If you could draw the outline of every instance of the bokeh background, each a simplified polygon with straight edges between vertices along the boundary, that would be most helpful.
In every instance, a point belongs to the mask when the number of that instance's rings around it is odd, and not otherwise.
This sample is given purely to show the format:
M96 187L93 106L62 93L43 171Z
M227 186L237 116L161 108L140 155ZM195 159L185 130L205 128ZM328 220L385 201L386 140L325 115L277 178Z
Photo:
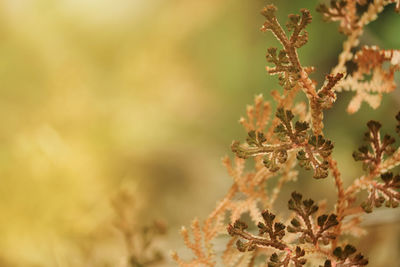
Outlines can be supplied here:
M0 266L126 266L126 249L122 237L113 224L115 216L110 200L121 190L129 190L135 199L132 209L139 226L160 218L168 223L168 235L158 243L165 251L176 250L185 253L178 231L181 225L188 225L193 217L205 218L232 183L219 161L225 154L231 155L229 145L233 139L243 140L246 133L237 122L256 94L263 93L267 99L271 90L279 88L275 77L268 77L265 71L265 53L267 48L277 43L270 35L258 31L264 20L258 12L270 1L200 0L0 0ZM327 135L336 142L335 153L347 184L361 172L361 165L353 162L351 153L359 146L367 119L380 119L384 124L384 130L393 133L394 116L400 108L400 94L396 91L384 98L384 104L376 111L364 104L356 115L347 115L345 109L352 94L342 93L336 106L326 114ZM313 22L309 28L310 42L299 51L302 63L318 68L313 77L319 83L336 63L344 37L338 33L336 24L322 22L321 16L315 12L316 1L276 1L281 19L307 6L313 14ZM361 240L361 250L370 255L371 266L400 266L397 259L400 246L399 212L384 222L372 222L367 236ZM390 5L377 21L369 26L362 40L362 44L376 44L383 48L400 48L400 17ZM288 186L287 193L295 188L317 199L335 197L332 181L314 181L303 172L299 182ZM280 206L285 207L288 195L284 193ZM161 266L174 266L168 260Z

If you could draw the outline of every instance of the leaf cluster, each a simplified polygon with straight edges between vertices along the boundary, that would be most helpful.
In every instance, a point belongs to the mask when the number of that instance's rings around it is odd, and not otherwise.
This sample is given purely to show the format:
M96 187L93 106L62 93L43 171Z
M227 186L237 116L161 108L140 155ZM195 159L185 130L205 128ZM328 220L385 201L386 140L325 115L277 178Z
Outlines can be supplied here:
M257 226L259 230L257 237L246 231L249 228L247 224L238 220L228 226L227 231L233 237L240 237L236 242L237 249L242 252L249 251L253 251L259 248L271 247L277 250L269 258L268 266L274 267L279 266L289 266L290 261L297 267L305 265L307 261L305 257L306 253L301 244L308 243L315 245L320 241L325 245L336 238L335 234L331 230L339 223L335 214L324 214L319 216L315 219L313 217L319 209L317 204L311 199L303 199L302 195L294 191L288 203L288 208L295 212L296 218L292 219L290 224L287 228L283 223L275 221L276 216L268 210L262 212L263 222L259 222ZM294 248L284 240L286 230L290 233L299 234L299 244ZM345 261L354 253L350 253L349 247L345 247L344 253L339 253L341 248L336 248L337 252L333 255L338 257L340 261ZM359 255L349 259L355 263L359 262Z
M242 242L239 238L236 243L238 250L242 252L255 250L257 246L268 247L273 247L280 250L284 250L286 247L286 245L280 241L285 236L285 230L286 226L279 222L274 222L275 218L275 215L266 210L262 212L262 215L264 222L259 222L257 226L259 229L259 237L253 235L245 231L248 227L248 225L240 220L236 220L232 226L232 224L228 225L227 232L232 236L237 236L241 237L247 241Z
M337 265L335 266L341 266L345 264L347 264L347 266L364 266L368 264L368 260L364 258L364 256L360 253L355 254L357 250L354 246L348 244L343 247L336 247L333 252L334 256L338 259Z
M267 68L267 70L270 74L274 75L278 74L279 83L284 89L288 90L292 89L296 84L300 77L299 73L295 66L291 63L287 54L283 49L278 52L278 48L272 47L267 50L266 58L267 62L272 63L276 66L273 68Z
M331 155L334 145L330 140L326 139L321 135L317 136L312 135L308 140L308 144L309 146L304 149L300 150L297 154L297 158L300 166L307 170L314 169L314 173L313 177L317 179L326 178L328 175L329 162L325 159ZM317 157L317 155L321 157L320 161Z
M278 108L275 116L280 120L280 124L274 129L274 132L280 141L285 142L291 141L293 143L298 144L303 143L307 135L307 131L309 128L309 124L304 121L298 121L297 120L293 128L292 121L294 116L291 110L285 110L282 108Z
M326 260L323 266L319 266L322 267L330 267L335 266L339 267L352 266L364 266L368 264L368 259L364 258L364 256L360 253L355 254L357 250L354 246L348 244L343 247L336 247L333 252L334 255L337 260L334 266L331 261L332 260Z
M267 66L267 71L271 74L279 74L279 81L280 85L287 90L289 90L296 86L300 77L300 65L297 59L296 50L306 44L308 40L308 33L305 29L306 27L312 20L310 13L307 9L300 9L301 15L291 14L288 16L289 20L286 24L286 28L291 35L287 35L279 23L275 15L276 9L275 5L270 5L263 9L261 14L267 19L260 30L265 31L270 30L277 38L281 42L283 49L278 52L278 48L273 47L268 49L266 57L268 62L273 63L275 66L271 68Z
M279 240L283 238L285 234L285 225L279 222L274 223L275 217L275 215L271 213L267 210L266 210L262 212L262 216L264 220L264 223L260 222L257 226L259 229L259 234L262 235L266 233L268 234L270 239L273 240Z
M317 212L319 208L317 204L311 199L307 199L303 200L303 196L297 192L293 192L289 201L288 204L289 209L295 211L297 218L293 218L290 223L292 224L287 228L288 232L295 233L300 233L301 235L299 239L300 243L304 243L306 242L314 244L321 240L324 244L328 244L332 240L336 238L336 237L333 233L328 231L339 223L335 214L329 214L331 215L324 214L319 216L316 220L316 224L318 225L318 229L314 229L311 217Z
M372 212L374 207L378 208L382 206L383 204L387 207L395 208L399 206L400 202L400 175L396 175L394 176L392 172L387 172L380 175L383 182L378 182L371 185L372 189L370 190L368 198L361 204L361 206L365 212L369 213Z
M279 123L274 129L274 134L281 143L277 145L272 144L268 144L265 135L261 132L250 131L246 140L247 146L240 145L240 142L234 141L231 146L232 151L240 158L244 158L253 157L259 155L264 155L263 162L266 167L272 172L276 172L280 169L280 165L285 163L288 157L288 153L293 150L297 150L297 157L300 166L308 170L313 169L314 173L313 177L317 179L328 177L328 172L329 164L327 159L331 154L334 146L332 142L321 135L316 136L310 133L310 127L308 123L304 121L297 121L293 126L294 115L291 110L286 110L282 108L278 108L275 116L279 119Z
M286 110L279 108L276 113L276 117L282 122L273 130L281 142L290 142L292 147L298 147L302 148L297 153L297 158L299 162L299 165L307 170L314 169L314 178L318 179L321 178L326 178L328 175L328 169L329 165L326 158L330 156L334 147L332 142L321 135L317 136L317 137L309 133L309 124L306 122L297 121L293 128L292 121L294 115L290 110Z
M368 131L364 135L364 140L367 144L360 147L352 155L355 161L362 161L363 165L363 169L370 172L374 171L381 162L385 156L389 156L393 154L395 150L392 146L395 142L395 138L387 134L386 133L381 141L380 129L382 125L377 121L372 120L367 123Z
M273 253L269 258L268 267L272 267L287 266L292 261L295 267L300 267L306 264L307 260L304 258L302 258L306 255L305 250L298 246L296 246L295 252L295 256L291 257L287 254L286 257L280 257L277 253Z

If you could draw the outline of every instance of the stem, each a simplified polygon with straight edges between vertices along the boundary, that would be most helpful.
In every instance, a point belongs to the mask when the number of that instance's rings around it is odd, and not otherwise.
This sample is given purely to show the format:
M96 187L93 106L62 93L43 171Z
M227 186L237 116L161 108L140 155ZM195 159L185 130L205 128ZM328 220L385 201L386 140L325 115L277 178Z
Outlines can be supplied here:
M267 247L273 247L280 250L286 250L284 249L288 247L285 244L277 240L268 240L268 239L253 235L245 231L234 228L232 225L229 225L229 232L231 236L236 235L242 237L242 238L247 240L253 244L258 246Z

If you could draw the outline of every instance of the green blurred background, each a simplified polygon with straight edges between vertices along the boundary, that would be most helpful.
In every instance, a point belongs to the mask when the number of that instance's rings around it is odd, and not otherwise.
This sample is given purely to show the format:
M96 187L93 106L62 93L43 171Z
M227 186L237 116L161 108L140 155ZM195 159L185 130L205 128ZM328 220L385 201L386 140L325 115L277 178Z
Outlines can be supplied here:
M0 266L124 266L124 242L112 224L115 215L109 201L122 187L135 195L134 209L138 223L145 224L156 218L164 219L169 225L169 235L159 244L167 251L171 249L182 251L183 243L178 234L179 226L188 224L193 217L205 218L232 183L220 163L221 157L230 153L229 146L233 139L243 140L246 133L237 122L244 113L246 104L251 104L255 94L263 93L268 99L270 90L279 88L275 77L268 77L265 71L265 53L267 48L278 43L269 35L258 31L264 20L258 12L270 1L200 0L1 0L0 8ZM347 184L361 172L361 166L353 162L351 152L359 146L367 119L381 119L387 132L393 132L394 116L400 106L400 94L396 91L384 99L384 104L376 111L364 104L356 115L347 115L345 109L352 94L341 94L335 107L326 113L326 133L336 144L335 153ZM281 19L303 7L310 8L314 20L309 29L309 43L299 51L303 64L316 66L317 72L311 77L321 83L325 75L336 63L344 37L338 33L336 23L322 23L321 16L315 12L316 1L276 1ZM393 259L400 250L400 238L397 215L392 224L370 227L371 234L364 239L375 238L376 246L363 245L362 250L370 254L371 266L383 266L388 263L397 264ZM383 48L400 48L400 17L389 6L378 21L371 24L362 39L362 44L376 44ZM314 181L303 172L299 182L288 186L287 193L294 188L318 199L327 197L332 200L335 196L332 180ZM284 192L280 206L284 208L288 195Z

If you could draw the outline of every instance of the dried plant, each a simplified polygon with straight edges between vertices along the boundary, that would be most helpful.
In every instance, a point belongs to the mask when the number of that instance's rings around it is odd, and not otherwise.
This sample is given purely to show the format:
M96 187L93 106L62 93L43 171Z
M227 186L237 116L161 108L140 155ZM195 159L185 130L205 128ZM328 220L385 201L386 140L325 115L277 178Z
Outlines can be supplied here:
M166 230L165 224L161 221L154 221L153 224L143 226L138 224L138 219L135 213L134 206L134 197L130 192L125 190L126 191L120 191L113 200L112 203L114 210L117 216L114 221L114 225L119 231L122 234L127 251L126 263L124 266L138 267L149 266L154 266L163 261L164 257L163 253L158 249L153 246L154 240L160 236L165 234Z
M348 107L349 114L358 111L363 100L376 109L379 105L383 94L395 90L394 72L400 70L400 50L382 50L375 46L361 48L353 55L353 49L357 47L365 26L376 18L386 5L395 3L397 12L400 8L400 2L391 0L331 0L330 5L320 4L317 9L327 21L340 21L339 31L347 36L336 67L326 76L325 83L319 87L309 76L315 68L301 65L297 50L308 42L307 26L312 20L310 13L307 9L300 10L300 15L290 15L284 31L276 16L276 7L270 4L261 13L266 19L260 31L271 32L282 45L280 49L273 47L267 50L267 61L273 65L265 69L270 75L278 75L279 83L284 89L282 94L273 90L272 95L278 106L273 118L271 118L271 106L261 95L255 97L254 105L247 108L247 118L239 119L248 134L245 142L234 141L231 147L236 156L232 163L229 158L224 158L223 162L233 180L233 184L223 199L202 224L196 218L192 223L193 242L186 227L181 230L186 246L192 250L194 257L190 260L184 260L174 252L172 257L181 266L215 266L221 262L227 266L302 266L309 262L313 266L364 266L369 262L353 245L345 243L344 234L358 236L362 231L360 214L370 212L384 204L389 207L398 207L400 200L400 176L389 171L400 164L400 149L394 146L395 139L388 135L381 136L379 122L371 121L367 123L368 131L365 135L366 144L353 153L354 160L363 162L365 174L356 179L345 189L336 160L331 156L335 143L324 135L323 112L334 105L338 92L345 90L356 92ZM292 214L287 218L273 213L275 201L286 182L298 180L297 165L312 172L312 177L316 179L333 178L337 193L337 202L330 212L323 202L318 203L297 192L292 193L287 205ZM218 255L213 248L213 242L217 236L226 234L226 230L231 237L222 255ZM258 229L258 234L253 234L241 219L246 212ZM296 95L301 91L306 95L308 103L295 102ZM356 201L362 191L368 191L368 196L360 206ZM250 158L254 160L254 170L245 171L245 162ZM354 71L347 73L346 63L352 59L357 67ZM276 186L270 190L266 190L269 179L277 179ZM400 112L396 117L397 123L396 130L400 134Z

